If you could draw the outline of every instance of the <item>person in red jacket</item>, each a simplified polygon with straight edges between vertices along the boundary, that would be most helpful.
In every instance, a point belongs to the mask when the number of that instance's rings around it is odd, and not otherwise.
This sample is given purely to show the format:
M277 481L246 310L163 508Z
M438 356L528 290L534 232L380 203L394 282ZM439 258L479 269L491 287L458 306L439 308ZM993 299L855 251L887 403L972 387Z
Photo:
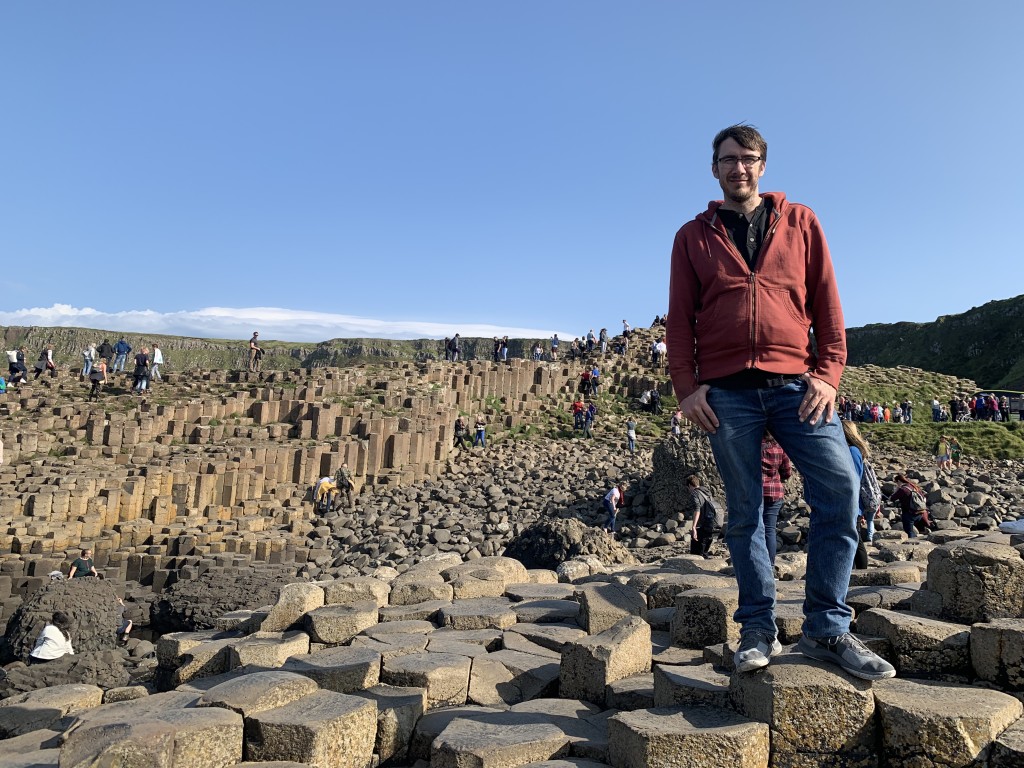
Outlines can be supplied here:
M741 626L741 642L733 658L739 673L762 668L782 649L776 635L774 576L765 539L760 465L762 436L768 428L803 476L811 512L807 551L803 635L796 648L804 655L838 664L849 673L870 681L895 676L894 668L863 645L849 630L853 610L844 602L858 540L856 525L859 484L834 405L847 354L844 321L834 271L821 224L809 207L789 202L783 193L759 193L759 183L766 169L767 143L753 126L731 125L714 138L711 170L725 195L677 232L672 253L667 331L671 378L684 415L707 433L726 491L729 524L726 537L739 589L739 606L734 617Z

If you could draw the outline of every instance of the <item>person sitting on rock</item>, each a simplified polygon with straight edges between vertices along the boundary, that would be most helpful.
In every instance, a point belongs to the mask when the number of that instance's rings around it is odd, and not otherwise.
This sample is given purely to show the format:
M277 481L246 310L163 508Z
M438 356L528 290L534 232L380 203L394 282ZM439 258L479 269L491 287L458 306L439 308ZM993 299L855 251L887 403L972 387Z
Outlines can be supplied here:
M55 611L52 615L50 622L46 623L29 655L29 665L46 663L61 658L66 655L74 655L70 632L71 623L69 617L61 611Z
M86 548L81 551L81 556L72 562L68 577L70 579L88 577L98 577L92 557L92 549Z

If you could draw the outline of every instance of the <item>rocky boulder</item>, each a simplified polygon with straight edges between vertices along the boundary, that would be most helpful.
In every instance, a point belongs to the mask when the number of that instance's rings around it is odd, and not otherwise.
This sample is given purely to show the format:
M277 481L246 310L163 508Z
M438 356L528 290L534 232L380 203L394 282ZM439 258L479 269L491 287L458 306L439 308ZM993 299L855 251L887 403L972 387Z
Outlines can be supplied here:
M541 521L533 524L509 542L504 553L505 557L517 559L528 569L556 569L560 563L582 556L593 555L605 563L616 564L633 564L637 562L628 550L603 531L585 525L577 520L567 519Z

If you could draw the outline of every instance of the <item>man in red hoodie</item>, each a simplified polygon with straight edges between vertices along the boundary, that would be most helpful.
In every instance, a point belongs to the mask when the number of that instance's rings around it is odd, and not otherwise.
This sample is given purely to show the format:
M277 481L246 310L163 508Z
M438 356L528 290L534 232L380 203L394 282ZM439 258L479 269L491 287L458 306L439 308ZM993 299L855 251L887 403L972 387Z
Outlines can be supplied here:
M776 631L774 575L764 535L761 465L761 438L767 427L804 477L806 498L812 509L808 540L803 635L796 648L804 655L838 664L853 675L872 681L895 676L894 668L849 633L852 611L844 600L858 540L856 526L859 483L833 403L847 354L843 318L833 267L821 225L809 207L788 202L782 193L759 194L759 182L766 168L767 143L753 126L735 125L720 131L713 141L712 171L725 196L679 230L673 246L667 330L670 374L684 414L707 433L726 489L728 512L727 540L739 588L739 606L734 618L741 626L741 643L733 658L739 673L762 668L781 650Z

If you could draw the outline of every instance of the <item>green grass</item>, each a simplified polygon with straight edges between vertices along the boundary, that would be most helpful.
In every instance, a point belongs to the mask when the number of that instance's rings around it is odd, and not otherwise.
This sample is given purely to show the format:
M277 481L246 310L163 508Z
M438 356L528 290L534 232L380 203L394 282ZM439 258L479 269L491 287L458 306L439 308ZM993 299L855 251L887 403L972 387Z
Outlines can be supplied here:
M921 422L912 424L857 424L871 445L884 449L904 449L931 455L940 436L946 434L956 437L963 449L964 455L990 459L1024 459L1024 425L1020 422L998 423L986 422L950 423Z

